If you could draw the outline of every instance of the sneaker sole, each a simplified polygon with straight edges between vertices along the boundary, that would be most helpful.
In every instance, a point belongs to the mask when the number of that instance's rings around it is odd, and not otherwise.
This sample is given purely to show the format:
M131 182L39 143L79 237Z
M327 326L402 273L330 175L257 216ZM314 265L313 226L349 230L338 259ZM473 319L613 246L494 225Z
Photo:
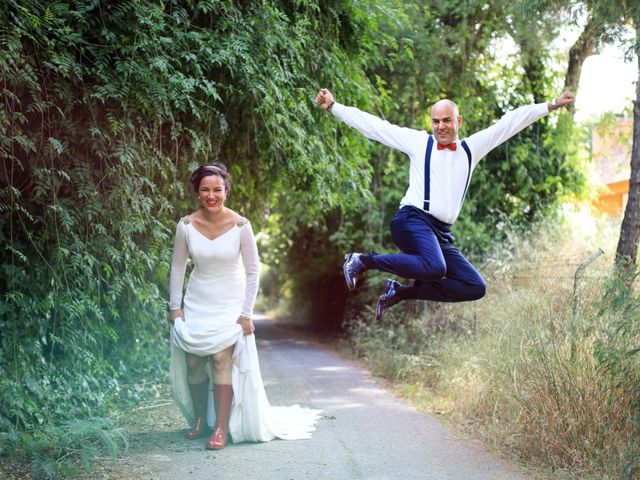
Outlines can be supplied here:
M380 309L380 299L378 299L378 301L376 305L375 317L376 321L380 321L384 312L384 308ZM387 292L393 281L390 279L386 279L384 283L384 290L383 294Z
M345 254L344 259L345 257L345 261L343 265L343 274L347 287L349 291L353 291L354 290L356 286L356 282L353 282L353 286L349 280L349 276L347 270L347 264L353 254L349 253L350 254Z

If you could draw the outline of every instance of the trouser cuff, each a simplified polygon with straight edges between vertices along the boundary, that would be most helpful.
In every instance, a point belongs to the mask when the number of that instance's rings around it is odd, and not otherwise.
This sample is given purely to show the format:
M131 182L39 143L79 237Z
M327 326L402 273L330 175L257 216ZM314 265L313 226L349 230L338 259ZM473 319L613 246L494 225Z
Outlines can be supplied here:
M364 253L360 255L359 259L367 269L374 268L376 267L375 263L372 259L373 254L374 256L374 251L370 253Z

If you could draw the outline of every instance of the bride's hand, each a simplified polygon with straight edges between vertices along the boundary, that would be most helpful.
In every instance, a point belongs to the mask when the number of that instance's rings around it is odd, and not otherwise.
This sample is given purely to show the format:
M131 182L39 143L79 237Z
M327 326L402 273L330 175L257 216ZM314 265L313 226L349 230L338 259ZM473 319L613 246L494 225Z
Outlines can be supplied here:
M242 328L244 335L249 335L254 333L255 332L255 328L252 321L250 317L240 316L236 323L238 323Z
M175 323L175 321L178 317L179 318L184 321L184 317L183 313L181 309L173 309L175 310L170 310L170 313L171 323Z

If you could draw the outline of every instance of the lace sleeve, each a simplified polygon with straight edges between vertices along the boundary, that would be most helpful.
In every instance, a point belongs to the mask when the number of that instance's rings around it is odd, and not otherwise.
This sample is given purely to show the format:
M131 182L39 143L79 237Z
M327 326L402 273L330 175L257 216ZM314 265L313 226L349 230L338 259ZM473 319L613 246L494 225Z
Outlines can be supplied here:
M260 271L259 258L256 242L251 225L248 221L243 219L238 223L241 228L240 239L240 247L242 259L246 274L245 298L242 306L241 315L249 317L252 315L257 295L259 284L259 275Z
M175 240L173 252L173 257L171 266L169 286L170 288L170 295L169 308L173 310L182 308L182 294L187 263L189 257L189 253L186 235L186 225L181 218L176 228Z

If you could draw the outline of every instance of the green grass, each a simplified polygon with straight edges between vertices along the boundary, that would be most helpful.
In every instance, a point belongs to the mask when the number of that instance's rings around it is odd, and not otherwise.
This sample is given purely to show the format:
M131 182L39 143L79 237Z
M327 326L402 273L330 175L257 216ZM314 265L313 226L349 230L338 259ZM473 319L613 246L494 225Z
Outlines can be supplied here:
M639 422L633 417L640 411L640 355L633 351L640 346L640 297L637 291L620 295L621 291L610 278L615 228L606 222L597 228L587 222L579 232L571 219L561 226L542 227L526 239L514 238L497 254L485 273L489 288L487 296L479 302L443 305L413 302L389 310L380 324L369 323L355 316L348 347L364 360L374 373L396 382L398 390L426 411L443 414L461 428L522 462L526 469L535 466L536 478L571 479L623 479L623 470L638 459ZM584 270L582 278L575 283L574 275L579 263L602 245L606 252ZM637 473L630 472L625 478L636 478Z

